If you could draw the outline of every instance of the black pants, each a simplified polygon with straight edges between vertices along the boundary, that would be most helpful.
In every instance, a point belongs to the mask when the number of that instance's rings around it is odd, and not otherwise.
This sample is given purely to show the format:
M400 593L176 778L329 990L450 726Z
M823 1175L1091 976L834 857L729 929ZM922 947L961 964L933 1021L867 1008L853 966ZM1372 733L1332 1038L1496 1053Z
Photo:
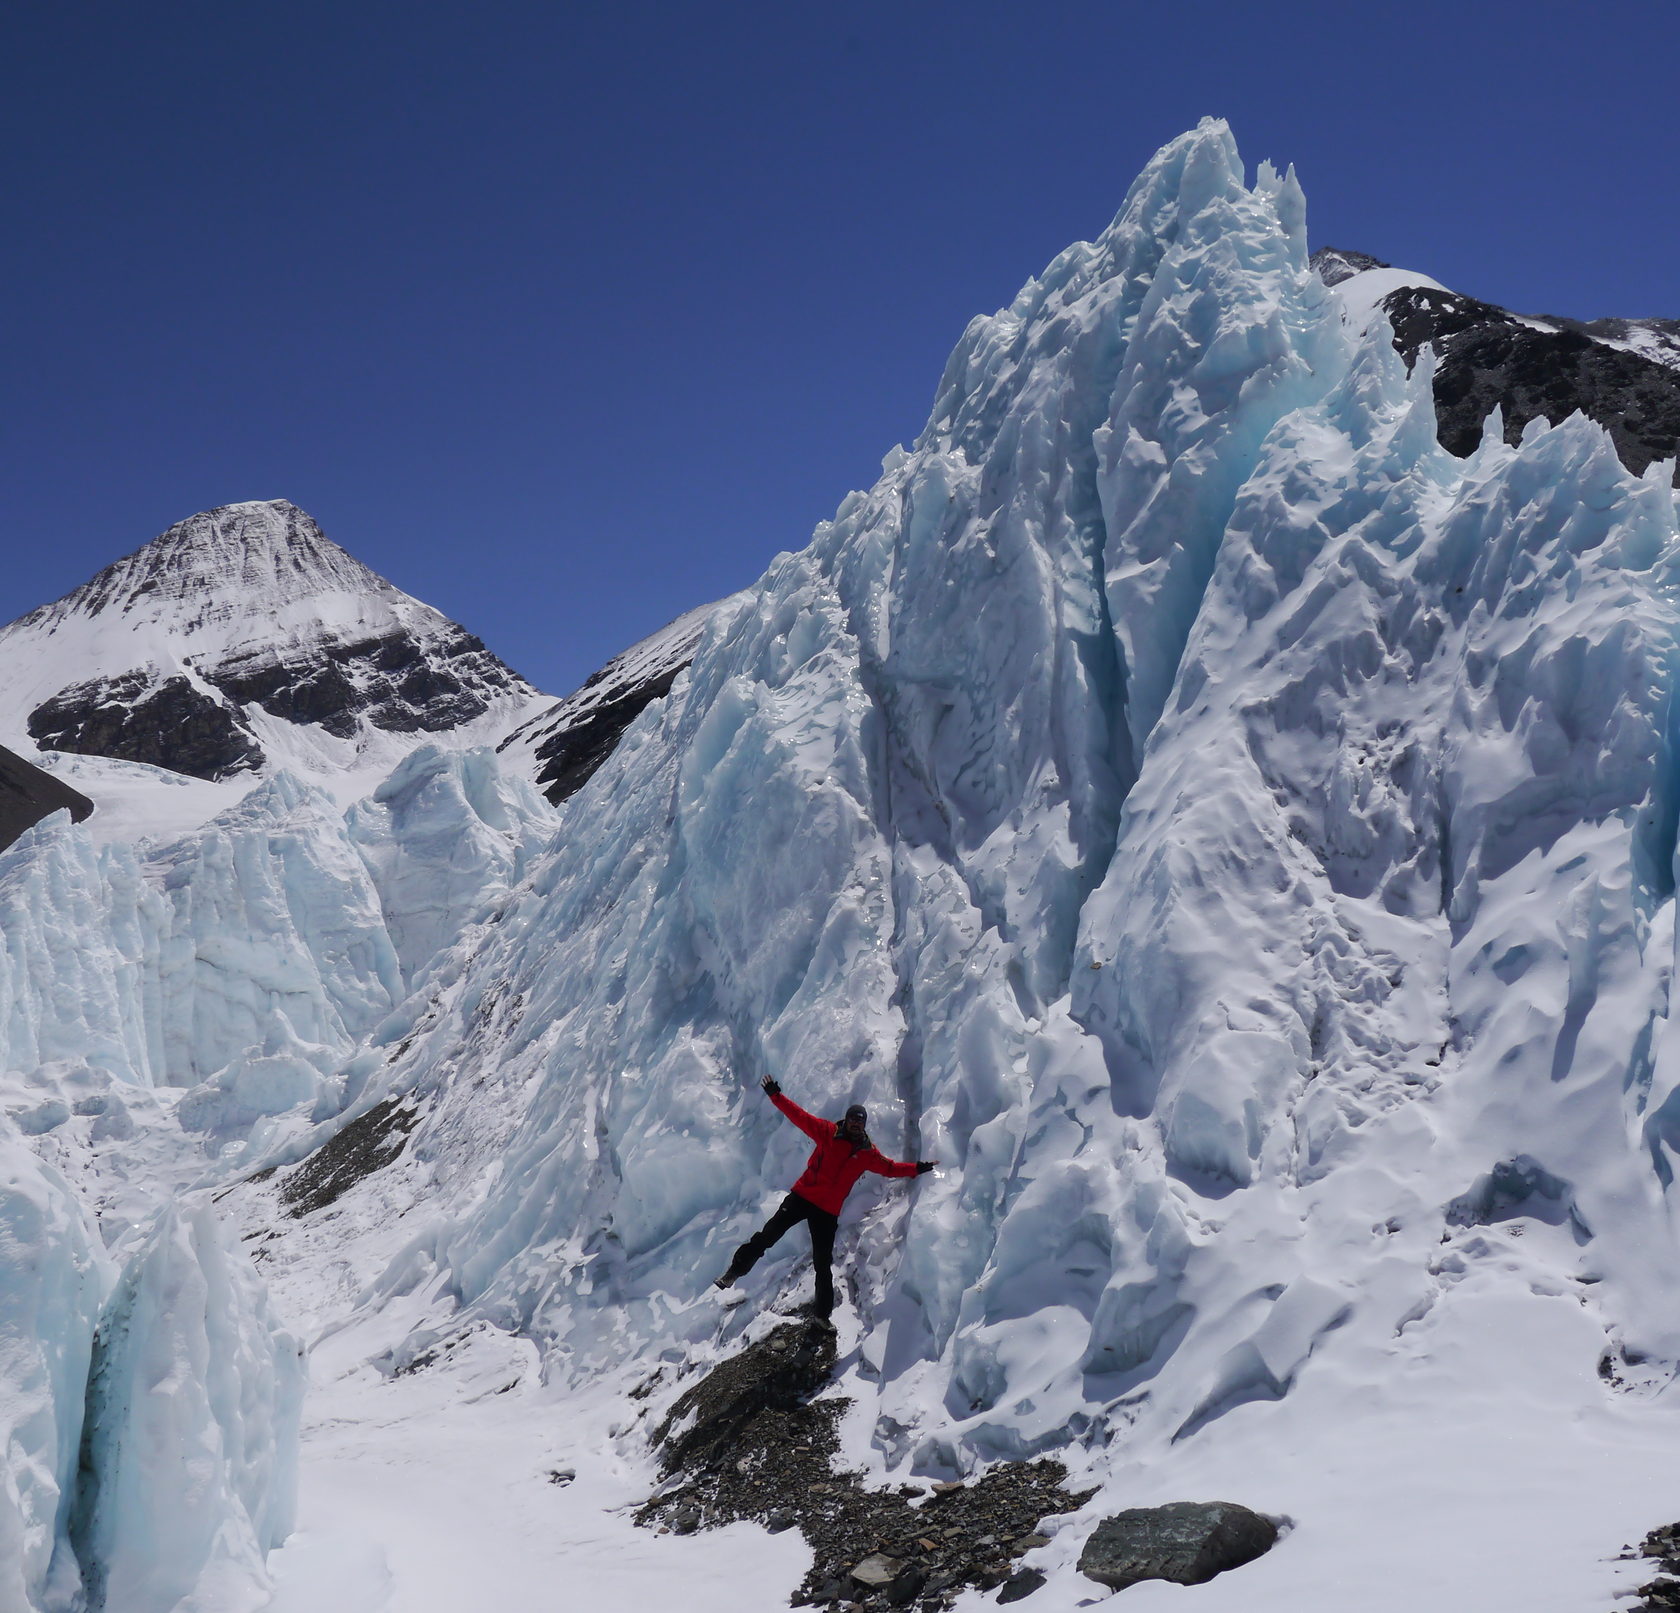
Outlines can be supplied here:
M824 1317L833 1309L832 1258L838 1223L837 1216L823 1210L797 1194L790 1192L763 1228L736 1250L727 1277L732 1282L744 1275L793 1227L803 1219L809 1226L815 1275L815 1311Z

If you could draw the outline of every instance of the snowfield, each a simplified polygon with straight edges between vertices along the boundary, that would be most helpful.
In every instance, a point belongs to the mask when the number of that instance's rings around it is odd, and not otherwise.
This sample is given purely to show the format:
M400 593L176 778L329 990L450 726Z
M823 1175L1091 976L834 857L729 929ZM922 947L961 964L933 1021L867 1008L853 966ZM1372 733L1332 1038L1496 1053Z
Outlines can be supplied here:
M757 1091L767 1073L820 1114L862 1101L885 1152L942 1161L935 1177L859 1187L841 1227L845 1455L877 1483L965 1476L991 1461L1054 1452L1099 1492L1026 1559L1049 1575L1028 1613L1108 1600L1074 1565L1095 1521L1127 1505L1230 1499L1288 1521L1272 1553L1207 1585L1124 1590L1124 1609L1607 1609L1650 1573L1621 1550L1680 1513L1680 1265L1672 1198L1680 1135L1680 1043L1673 1024L1680 534L1670 463L1630 476L1601 429L1576 416L1456 459L1438 446L1427 355L1409 375L1374 304L1355 319L1309 269L1301 189L1264 163L1250 186L1226 126L1209 120L1156 155L1112 223L963 334L918 441L705 627L691 665L558 811L492 752L442 744L412 753L361 799L280 770L167 844L50 819L0 857L0 1233L7 1241L0 1539L11 1609L69 1613L80 1579L115 1613L272 1607L284 1613L779 1607L810 1563L797 1534L650 1535L628 1521L656 1479L645 1431L679 1386L800 1290L803 1241L790 1237L748 1278L749 1307L726 1318L708 1284L795 1175L806 1146ZM292 1168L335 1135L383 1138L380 1166L300 1201ZM292 1441L301 1441L298 1531L275 1553L291 1507ZM312 1388L301 1414L286 1373L309 1342ZM174 1384L167 1413L132 1385ZM85 1418L94 1477L75 1478Z

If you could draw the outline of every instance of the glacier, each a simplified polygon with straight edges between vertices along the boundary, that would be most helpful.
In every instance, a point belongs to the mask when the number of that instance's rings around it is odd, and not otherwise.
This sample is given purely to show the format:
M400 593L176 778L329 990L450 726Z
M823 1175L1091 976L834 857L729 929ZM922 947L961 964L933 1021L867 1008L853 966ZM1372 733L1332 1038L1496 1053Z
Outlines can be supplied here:
M528 750L411 745L363 793L281 766L173 837L123 841L57 814L0 855L1 1218L40 1257L4 1347L16 1367L0 1537L20 1540L21 1606L57 1612L79 1572L117 1608L260 1607L287 1522L299 1388L296 1333L317 1340L331 1393L417 1395L442 1358L487 1361L465 1402L503 1393L535 1358L550 1414L716 1355L763 1324L719 1309L708 1283L797 1170L803 1146L757 1093L767 1074L818 1113L863 1101L885 1151L942 1162L913 1189L860 1187L840 1231L848 1453L879 1478L962 1476L993 1460L1057 1452L1099 1495L1032 1558L1049 1578L1028 1606L1075 1606L1080 1527L1115 1506L1228 1492L1293 1524L1277 1552L1199 1593L1209 1608L1298 1608L1306 1582L1400 1613L1428 1598L1573 1610L1611 1594L1616 1548L1676 1511L1658 1489L1673 1439L1680 1328L1672 1191L1680 1138L1680 1050L1668 1003L1674 962L1680 534L1670 462L1633 476L1589 420L1532 421L1511 445L1496 415L1467 459L1439 446L1427 351L1409 370L1378 311L1348 309L1308 266L1304 197L1292 173L1246 172L1227 126L1211 119L1156 154L1106 232L1071 248L957 344L921 435L753 588L708 610L692 660L558 809L518 772ZM291 1170L396 1105L413 1125L397 1157L308 1214L285 1208ZM765 1306L798 1291L806 1261L790 1239L750 1279ZM1370 1522L1398 1510L1440 1549L1406 1552ZM163 1360L181 1375L178 1404L141 1392ZM228 1227L257 1247L272 1306ZM1492 1516L1514 1549L1476 1555ZM78 1444L100 1478L76 1491Z
M1628 475L1598 428L1575 417L1455 459L1437 444L1427 357L1409 374L1380 324L1361 334L1308 267L1300 188L1264 165L1250 187L1226 127L1211 122L1161 151L1103 237L1072 249L958 344L922 436L707 632L690 669L562 811L555 843L362 1101L399 1090L420 1104L411 1171L388 1193L431 1217L371 1290L426 1317L395 1362L480 1318L537 1339L560 1384L706 1346L718 1320L698 1293L795 1167L798 1147L755 1094L770 1073L820 1112L866 1101L885 1148L947 1163L913 1198L879 1195L842 1231L859 1339L853 1378L882 1469L949 1475L996 1457L1083 1449L1114 1499L1157 1497L1162 1476L1244 1450L1336 1384L1411 1369L1443 1451L1467 1401L1500 1396L1507 1352L1532 1329L1559 1402L1614 1422L1670 1381L1680 1350L1668 1192L1671 1168L1676 516L1668 466ZM1260 1466L1258 1501L1293 1514L1304 1472ZM782 1249L765 1265L771 1290L797 1280L800 1256Z

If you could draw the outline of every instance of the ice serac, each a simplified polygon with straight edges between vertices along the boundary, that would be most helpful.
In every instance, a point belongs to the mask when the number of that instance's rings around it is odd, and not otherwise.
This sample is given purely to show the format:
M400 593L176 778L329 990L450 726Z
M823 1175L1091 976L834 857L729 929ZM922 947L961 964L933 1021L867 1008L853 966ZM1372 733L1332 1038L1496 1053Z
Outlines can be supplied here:
M71 593L0 629L0 669L27 740L45 749L139 762L214 781L277 764L307 773L340 771L371 759L389 767L422 736L480 726L483 740L498 739L536 705L536 693L463 628L396 588L330 541L310 517L284 499L222 506L183 521Z
M456 941L475 914L505 895L552 833L553 818L533 785L500 770L490 750L448 751L428 746L412 754L363 802L347 815L347 833L369 869L405 982L411 983L430 961Z
M803 1144L759 1099L755 1079L773 1073L818 1113L863 1100L886 1150L945 1163L915 1189L863 1188L843 1243L881 1453L931 1472L1083 1442L1118 1504L1231 1489L1275 1514L1341 1505L1322 1479L1348 1461L1347 1506L1385 1505L1391 1477L1331 1446L1391 1384L1405 1424L1369 1445L1421 1463L1474 1428L1474 1461L1430 1469L1443 1497L1510 1480L1534 1429L1510 1356L1571 1416L1570 1457L1591 1465L1625 1428L1610 1383L1657 1391L1680 1358L1668 1201L1680 1139L1680 1050L1672 1026L1679 531L1664 466L1636 478L1591 421L1530 422L1511 444L1496 416L1467 459L1440 447L1430 360L1407 367L1381 317L1361 339L1307 262L1299 190L1266 168L1247 186L1227 130L1210 122L1161 151L1100 239L1066 251L1003 312L970 326L945 372L927 429L798 554L783 555L562 809L552 848L432 985L360 1103L402 1092L418 1116L401 1177L354 1191L425 1194L441 1215L384 1278L436 1330L484 1316L537 1337L556 1376L585 1375L714 1326L691 1296L796 1172ZM761 1268L769 1285L793 1281L799 1254L780 1248Z
M1099 241L1070 248L1003 313L972 325L946 369L927 429L870 493L852 496L803 554L781 557L756 592L702 647L685 682L631 726L610 760L565 807L558 841L399 1076L436 1099L416 1148L441 1160L496 1138L500 1173L481 1206L441 1238L436 1255L459 1297L593 1359L631 1329L661 1328L672 1276L739 1236L765 1193L787 1174L796 1147L751 1094L756 1074L786 1074L817 1109L864 1098L889 1149L961 1162L949 1180L920 1194L916 1228L877 1295L896 1360L947 1357L992 1259L999 1228L1040 1153L1024 1145L1035 1087L1104 1082L1102 1050L1069 1022L1065 1006L1081 908L1111 863L1123 799L1149 743L1239 493L1276 421L1323 396L1347 366L1347 339L1325 288L1307 269L1298 189L1269 171L1247 189L1227 130L1211 123L1162 151ZM498 1095L450 1089L457 1039L485 1035L479 1012L490 984L524 1004L496 1057ZM1114 1196L1111 1162L1081 1164L1084 1227ZM877 1254L893 1241L908 1201L889 1197L861 1234ZM1055 1207L1028 1213L1008 1260L1030 1268ZM1040 1305L1030 1282L1013 1290L1021 1316ZM1101 1290L1090 1272L1067 1293Z
M265 1556L290 1530L296 1483L296 1444L304 1377L301 1347L273 1321L261 1282L208 1206L184 1211L167 1208L127 1264L100 1321L82 1443L82 1479L71 1529L87 1582L89 1610L111 1613L254 1613L271 1599Z
M94 1330L108 1278L104 1258L68 1185L33 1156L8 1120L0 1116L0 1453L0 1605L17 1613L64 1613L82 1587L68 1533Z

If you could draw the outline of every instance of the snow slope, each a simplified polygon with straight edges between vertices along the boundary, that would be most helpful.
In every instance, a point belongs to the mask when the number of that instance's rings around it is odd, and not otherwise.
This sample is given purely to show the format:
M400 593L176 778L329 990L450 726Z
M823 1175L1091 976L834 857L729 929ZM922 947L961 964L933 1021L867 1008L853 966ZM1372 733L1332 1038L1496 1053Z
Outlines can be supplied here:
M547 797L556 805L576 791L610 754L623 732L652 700L666 695L679 673L687 667L708 627L747 598L744 592L684 613L655 633L616 656L572 694L521 726L498 747L510 767L521 768L540 783Z

